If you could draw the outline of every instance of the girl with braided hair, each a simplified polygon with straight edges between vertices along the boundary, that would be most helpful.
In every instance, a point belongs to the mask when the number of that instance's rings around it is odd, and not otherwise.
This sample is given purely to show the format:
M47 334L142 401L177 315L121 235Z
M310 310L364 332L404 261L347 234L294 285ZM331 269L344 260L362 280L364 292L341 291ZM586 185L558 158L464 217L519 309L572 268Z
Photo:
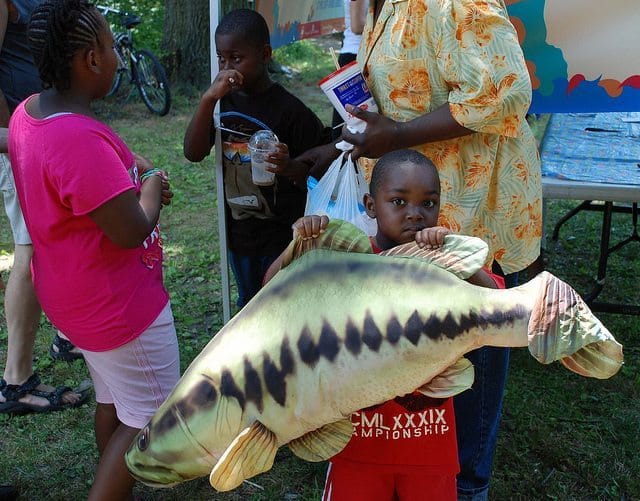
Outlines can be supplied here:
M165 173L153 167L149 161L134 154L112 130L95 118L90 104L108 92L118 66L111 31L96 7L84 0L46 0L33 12L28 29L29 42L45 89L22 102L10 118L9 149L19 198L34 248L32 266L35 291L48 318L82 350L91 374L96 394L95 433L100 458L88 499L126 499L131 496L134 480L127 471L123 456L136 433L143 427L169 393L179 378L179 356L172 312L162 276L162 242L157 225L161 207L170 201L171 194Z

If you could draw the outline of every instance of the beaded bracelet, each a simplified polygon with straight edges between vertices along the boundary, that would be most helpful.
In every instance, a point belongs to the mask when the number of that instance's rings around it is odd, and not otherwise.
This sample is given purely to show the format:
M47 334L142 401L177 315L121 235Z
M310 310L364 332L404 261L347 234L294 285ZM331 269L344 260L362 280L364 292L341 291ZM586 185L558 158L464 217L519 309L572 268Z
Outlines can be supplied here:
M153 168L146 171L141 175L139 179L141 184L148 179L153 176L162 176L162 173L160 169L157 168Z

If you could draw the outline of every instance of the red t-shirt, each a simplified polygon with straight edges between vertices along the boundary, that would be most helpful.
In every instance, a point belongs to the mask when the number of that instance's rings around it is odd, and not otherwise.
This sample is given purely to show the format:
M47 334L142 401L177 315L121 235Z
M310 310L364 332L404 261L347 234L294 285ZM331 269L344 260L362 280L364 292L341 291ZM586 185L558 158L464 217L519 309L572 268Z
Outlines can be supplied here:
M452 398L437 400L416 392L352 414L351 419L354 426L354 434L344 450L330 460L334 462L346 461L386 472L419 473L434 475L447 474L456 475L459 470L453 402Z
M354 426L354 432L350 441L342 451L331 459L332 462L341 462L358 463L359 468L370 468L388 473L440 475L456 475L459 471L453 399L434 399L417 392L410 394L352 414L351 419ZM504 288L504 280L485 269L494 280L499 288ZM382 251L371 241L373 250L376 254Z

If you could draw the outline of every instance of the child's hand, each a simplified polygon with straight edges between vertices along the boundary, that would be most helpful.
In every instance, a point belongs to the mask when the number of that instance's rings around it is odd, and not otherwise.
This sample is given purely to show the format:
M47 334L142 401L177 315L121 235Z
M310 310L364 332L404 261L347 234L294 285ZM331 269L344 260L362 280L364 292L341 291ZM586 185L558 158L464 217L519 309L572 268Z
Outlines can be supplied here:
M275 166L273 167L267 167L266 170L288 178L293 181L294 184L306 187L306 179L309 170L309 166L302 162L290 158L287 145L283 143L278 143L276 146L276 150L267 157L267 160Z
M443 245L445 236L451 233L450 229L440 226L435 226L437 227L426 228L417 232L415 236L416 243L420 248L431 249L435 249L440 247Z
M170 188L170 184L168 178L168 174L164 171L162 171L162 181L161 198L161 202L163 206L169 205L174 194L173 193Z
M304 216L300 218L292 225L293 231L293 238L300 236L304 241L312 238L317 238L325 229L330 219L325 215L320 216L318 215L311 215L309 216Z
M267 170L275 173L281 175L287 175L287 169L290 159L288 148L286 144L278 142L275 146L275 150L270 153L265 160L275 165L275 167L267 167Z
M204 93L203 98L206 98L217 101L243 84L243 75L237 71L232 69L230 70L221 70L216 76L209 88Z

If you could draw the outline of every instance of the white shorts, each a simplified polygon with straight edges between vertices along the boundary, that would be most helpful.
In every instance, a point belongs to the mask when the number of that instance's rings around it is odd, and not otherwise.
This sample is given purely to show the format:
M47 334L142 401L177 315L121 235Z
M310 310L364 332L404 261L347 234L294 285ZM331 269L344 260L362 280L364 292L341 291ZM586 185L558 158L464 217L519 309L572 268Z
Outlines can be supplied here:
M23 215L15 188L15 183L8 155L0 153L0 190L3 194L5 209L13 234L15 244L24 245L29 245L33 243L27 230Z
M144 427L175 386L180 376L180 367L178 345L170 301L151 325L136 339L116 349L102 352L82 351L93 381L97 403L114 404L118 419L127 426L139 429Z

